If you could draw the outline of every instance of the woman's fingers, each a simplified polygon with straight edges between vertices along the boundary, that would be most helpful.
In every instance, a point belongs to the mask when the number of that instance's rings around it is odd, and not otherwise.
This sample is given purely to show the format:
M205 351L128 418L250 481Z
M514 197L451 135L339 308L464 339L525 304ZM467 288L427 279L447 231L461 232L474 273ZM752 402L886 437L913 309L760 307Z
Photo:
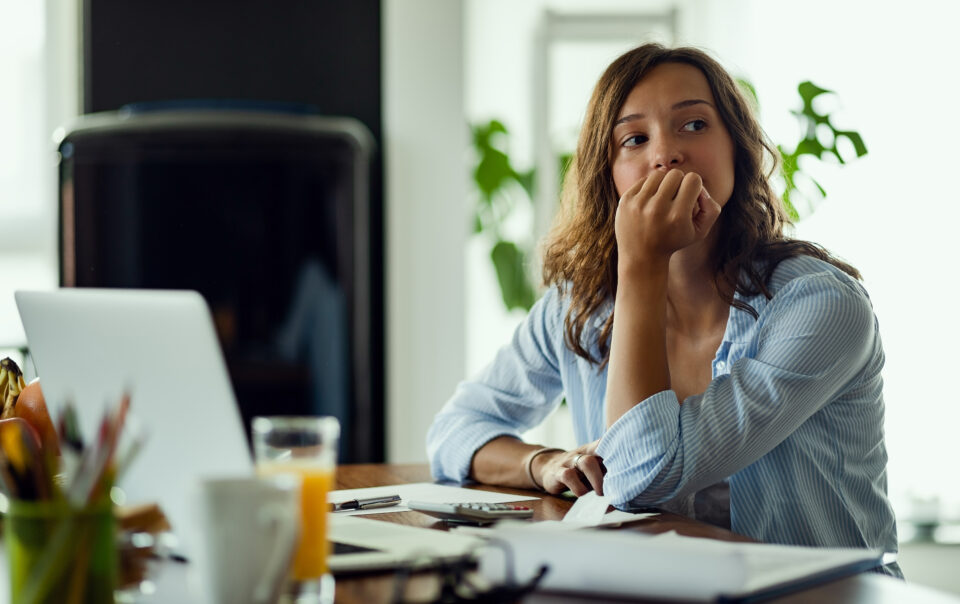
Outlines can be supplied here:
M692 218L695 230L699 233L705 233L709 231L718 218L721 212L721 207L709 194L705 188L701 188L697 201L693 208Z
M583 476L592 488L599 495L603 495L603 478L605 471L600 458L595 455L584 454L576 458L575 463L575 467Z
M592 490L586 483L581 473L576 468L565 468L560 475L560 481L572 492L579 497Z
M678 196L687 177L680 169L673 169L665 174L656 195L662 202L666 206L671 208L675 206Z
M642 186L637 193L639 197L645 200L651 198L659 189L666 173L659 171L655 171L640 180L643 182Z
M697 173L674 169L667 172L654 171L633 185L620 200L616 221L616 233L619 250L623 259L650 257L654 255L667 256L704 238L719 217L720 207L705 190L702 179Z
M678 218L684 218L692 215L693 208L697 206L699 193L703 190L702 179L698 174L692 172L683 176L681 181L678 186L675 197L675 206Z
M634 198L642 189L649 179L648 177L642 177L630 187L623 193L618 201L618 204L623 203L625 200Z
M657 170L640 179L621 196L619 203L627 202L636 204L642 208L652 201L669 203L675 194L683 177L682 171L675 169L668 172Z
M598 443L594 442L564 453L559 454L549 461L543 472L543 486L546 491L555 494L569 490L577 496L581 496L592 490L602 495L603 491L603 476L606 470L603 466L601 458L593 453Z

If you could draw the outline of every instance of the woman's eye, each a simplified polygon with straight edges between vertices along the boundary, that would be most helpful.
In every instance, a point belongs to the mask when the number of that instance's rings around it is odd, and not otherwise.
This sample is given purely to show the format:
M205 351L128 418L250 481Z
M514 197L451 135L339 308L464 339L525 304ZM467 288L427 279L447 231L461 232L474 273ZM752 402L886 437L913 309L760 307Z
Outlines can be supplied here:
M682 129L686 131L700 131L706 127L706 122L701 119L697 119L689 122L684 125Z
M644 135L635 135L628 138L624 141L623 146L628 147L637 146L646 142L647 142L648 138Z

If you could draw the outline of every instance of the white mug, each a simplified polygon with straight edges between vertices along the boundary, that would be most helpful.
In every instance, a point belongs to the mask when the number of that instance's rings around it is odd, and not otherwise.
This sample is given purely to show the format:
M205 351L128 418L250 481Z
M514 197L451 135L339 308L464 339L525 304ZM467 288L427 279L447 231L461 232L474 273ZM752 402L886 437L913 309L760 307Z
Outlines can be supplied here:
M221 604L264 604L275 602L286 578L299 538L300 482L293 475L277 475L264 478L249 477L208 479L201 482L196 503L202 537L196 562L197 586L205 602Z

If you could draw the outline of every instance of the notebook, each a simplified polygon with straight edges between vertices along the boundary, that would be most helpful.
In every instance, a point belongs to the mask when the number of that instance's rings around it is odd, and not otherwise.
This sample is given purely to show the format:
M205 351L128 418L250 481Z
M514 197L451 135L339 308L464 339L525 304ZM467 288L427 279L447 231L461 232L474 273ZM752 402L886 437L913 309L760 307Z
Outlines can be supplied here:
M55 418L66 401L74 401L84 434L90 440L106 408L115 404L126 390L131 395L130 416L148 433L145 444L119 483L128 503L159 502L180 539L183 552L189 556L193 518L189 504L194 487L202 477L253 474L253 465L243 426L208 306L198 292L67 288L50 291L17 291L15 297L28 343L51 415Z

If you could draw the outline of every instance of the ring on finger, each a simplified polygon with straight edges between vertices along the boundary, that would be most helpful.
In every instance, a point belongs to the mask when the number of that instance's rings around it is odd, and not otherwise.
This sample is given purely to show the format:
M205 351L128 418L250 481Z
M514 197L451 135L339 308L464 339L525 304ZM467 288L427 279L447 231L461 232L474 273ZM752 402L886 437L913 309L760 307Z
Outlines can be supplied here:
M579 463L580 459L585 455L583 454L579 454L575 459L573 468L578 468Z

